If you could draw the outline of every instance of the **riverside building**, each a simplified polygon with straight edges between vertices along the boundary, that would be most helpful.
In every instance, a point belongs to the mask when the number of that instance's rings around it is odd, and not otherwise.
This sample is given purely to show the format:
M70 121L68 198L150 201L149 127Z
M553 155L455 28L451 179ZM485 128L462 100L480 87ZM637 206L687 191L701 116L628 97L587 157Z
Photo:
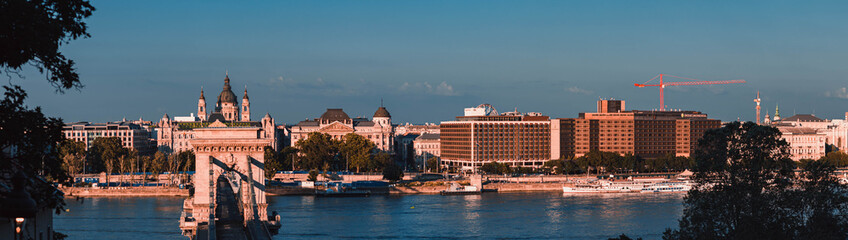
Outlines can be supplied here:
M124 121L104 123L94 123L84 122L66 123L62 131L66 139L68 139L84 143L87 151L91 146L95 139L101 137L116 137L121 140L123 147L136 150L141 154L154 152L156 144L153 139L152 131L149 130L150 124L142 124L146 122L142 120L129 122L124 120Z
M625 110L625 100L608 100L602 99L597 102L597 113L580 113L579 118L563 118L551 120L551 159L578 157L582 156L593 150L618 153L623 155L630 154L646 158L658 158L671 154L677 156L689 156L704 132L710 129L718 128L722 125L719 120L709 119L706 114L700 112L675 110L669 111L655 111Z
M551 140L550 134L551 124L549 117L536 113L523 114L516 112L499 114L491 105L483 104L477 107L465 109L465 115L456 117L456 121L443 121L440 125L440 146L441 164L445 167L461 170L474 171L485 163L496 162L508 164L512 166L531 167L541 167L545 161L550 160Z
M380 106L374 114L372 121L365 118L351 118L341 109L329 109L319 118L302 121L290 127L291 146L295 146L298 141L308 138L308 134L312 132L318 132L328 134L337 140L343 140L344 134L353 133L360 135L373 142L378 150L393 153L395 148L394 129L391 120L391 116L385 107Z

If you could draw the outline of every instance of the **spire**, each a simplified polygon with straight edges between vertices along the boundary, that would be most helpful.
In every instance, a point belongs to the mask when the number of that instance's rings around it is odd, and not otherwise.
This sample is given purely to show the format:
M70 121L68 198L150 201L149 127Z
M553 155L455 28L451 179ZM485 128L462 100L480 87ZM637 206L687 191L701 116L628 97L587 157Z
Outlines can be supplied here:
M225 86L229 87L230 83L229 85L230 80L228 76L228 69L225 73Z
M205 101L204 90L203 92L203 88L201 85L201 90L200 99L204 99Z
M774 117L774 121L778 121L780 120L779 109L779 104L776 104L776 108Z
M247 85L245 85L243 99L250 99L248 98L247 89Z

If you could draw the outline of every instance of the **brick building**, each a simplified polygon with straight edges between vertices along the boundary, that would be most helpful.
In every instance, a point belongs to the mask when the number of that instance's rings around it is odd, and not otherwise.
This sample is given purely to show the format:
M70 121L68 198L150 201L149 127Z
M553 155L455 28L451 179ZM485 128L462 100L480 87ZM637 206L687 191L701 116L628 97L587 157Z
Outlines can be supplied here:
M593 150L626 154L631 154L645 158L658 158L671 154L688 157L705 131L722 126L719 120L709 119L706 114L695 111L642 111L636 110L626 111L624 100L598 100L598 112L592 113L580 113L579 118L567 118L555 119L551 121L552 129L551 138L552 146L550 159L580 157Z

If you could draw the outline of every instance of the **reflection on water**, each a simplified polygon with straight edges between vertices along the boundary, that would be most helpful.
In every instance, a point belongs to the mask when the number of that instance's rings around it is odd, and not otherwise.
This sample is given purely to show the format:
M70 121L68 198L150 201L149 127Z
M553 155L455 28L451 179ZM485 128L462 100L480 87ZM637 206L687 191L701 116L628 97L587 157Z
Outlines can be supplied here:
M295 239L384 238L407 239L434 238L463 239L475 238L572 239L604 239L625 233L634 238L658 239L665 228L676 226L676 219L681 215L683 194L634 194L566 195L559 193L500 193L492 194L456 196L424 195L390 196L374 196L366 198L318 198L307 196L269 197L269 211L277 211L284 224L274 239ZM188 239L180 235L178 223L183 198L88 198L83 201L68 200L69 211L54 218L56 229L76 239Z
M516 238L539 239L605 239L623 233L648 239L657 239L665 228L676 226L676 220L682 212L682 194L616 194L594 195L563 195L559 193L501 193L493 194L454 196L426 195L391 196L373 196L369 198L326 198L316 199L307 206L300 205L305 197L275 197L269 200L269 209L277 210L283 220L282 232L274 239L381 238L413 239L418 238Z
M66 199L68 211L54 217L54 225L57 231L69 235L69 239L155 239L159 240L174 239L185 240L179 229L178 222L182 206L183 198L174 197L123 198L113 197L111 198L85 198L78 201L71 198Z

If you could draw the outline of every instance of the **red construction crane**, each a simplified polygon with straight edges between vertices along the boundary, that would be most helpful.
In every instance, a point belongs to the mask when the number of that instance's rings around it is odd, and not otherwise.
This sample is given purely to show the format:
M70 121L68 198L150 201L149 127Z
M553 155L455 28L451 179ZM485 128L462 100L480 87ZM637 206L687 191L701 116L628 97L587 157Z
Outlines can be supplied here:
M671 75L664 74L660 74L642 84L633 84L637 87L659 87L660 91L660 111L665 111L664 98L664 88L667 86L678 86L701 85L725 84L740 83L745 83L746 81L741 79L737 80L711 81L706 81L695 79L675 76ZM664 76L672 77L682 79L693 80L689 82L664 82L663 79ZM646 84L658 78L659 78L659 84Z

